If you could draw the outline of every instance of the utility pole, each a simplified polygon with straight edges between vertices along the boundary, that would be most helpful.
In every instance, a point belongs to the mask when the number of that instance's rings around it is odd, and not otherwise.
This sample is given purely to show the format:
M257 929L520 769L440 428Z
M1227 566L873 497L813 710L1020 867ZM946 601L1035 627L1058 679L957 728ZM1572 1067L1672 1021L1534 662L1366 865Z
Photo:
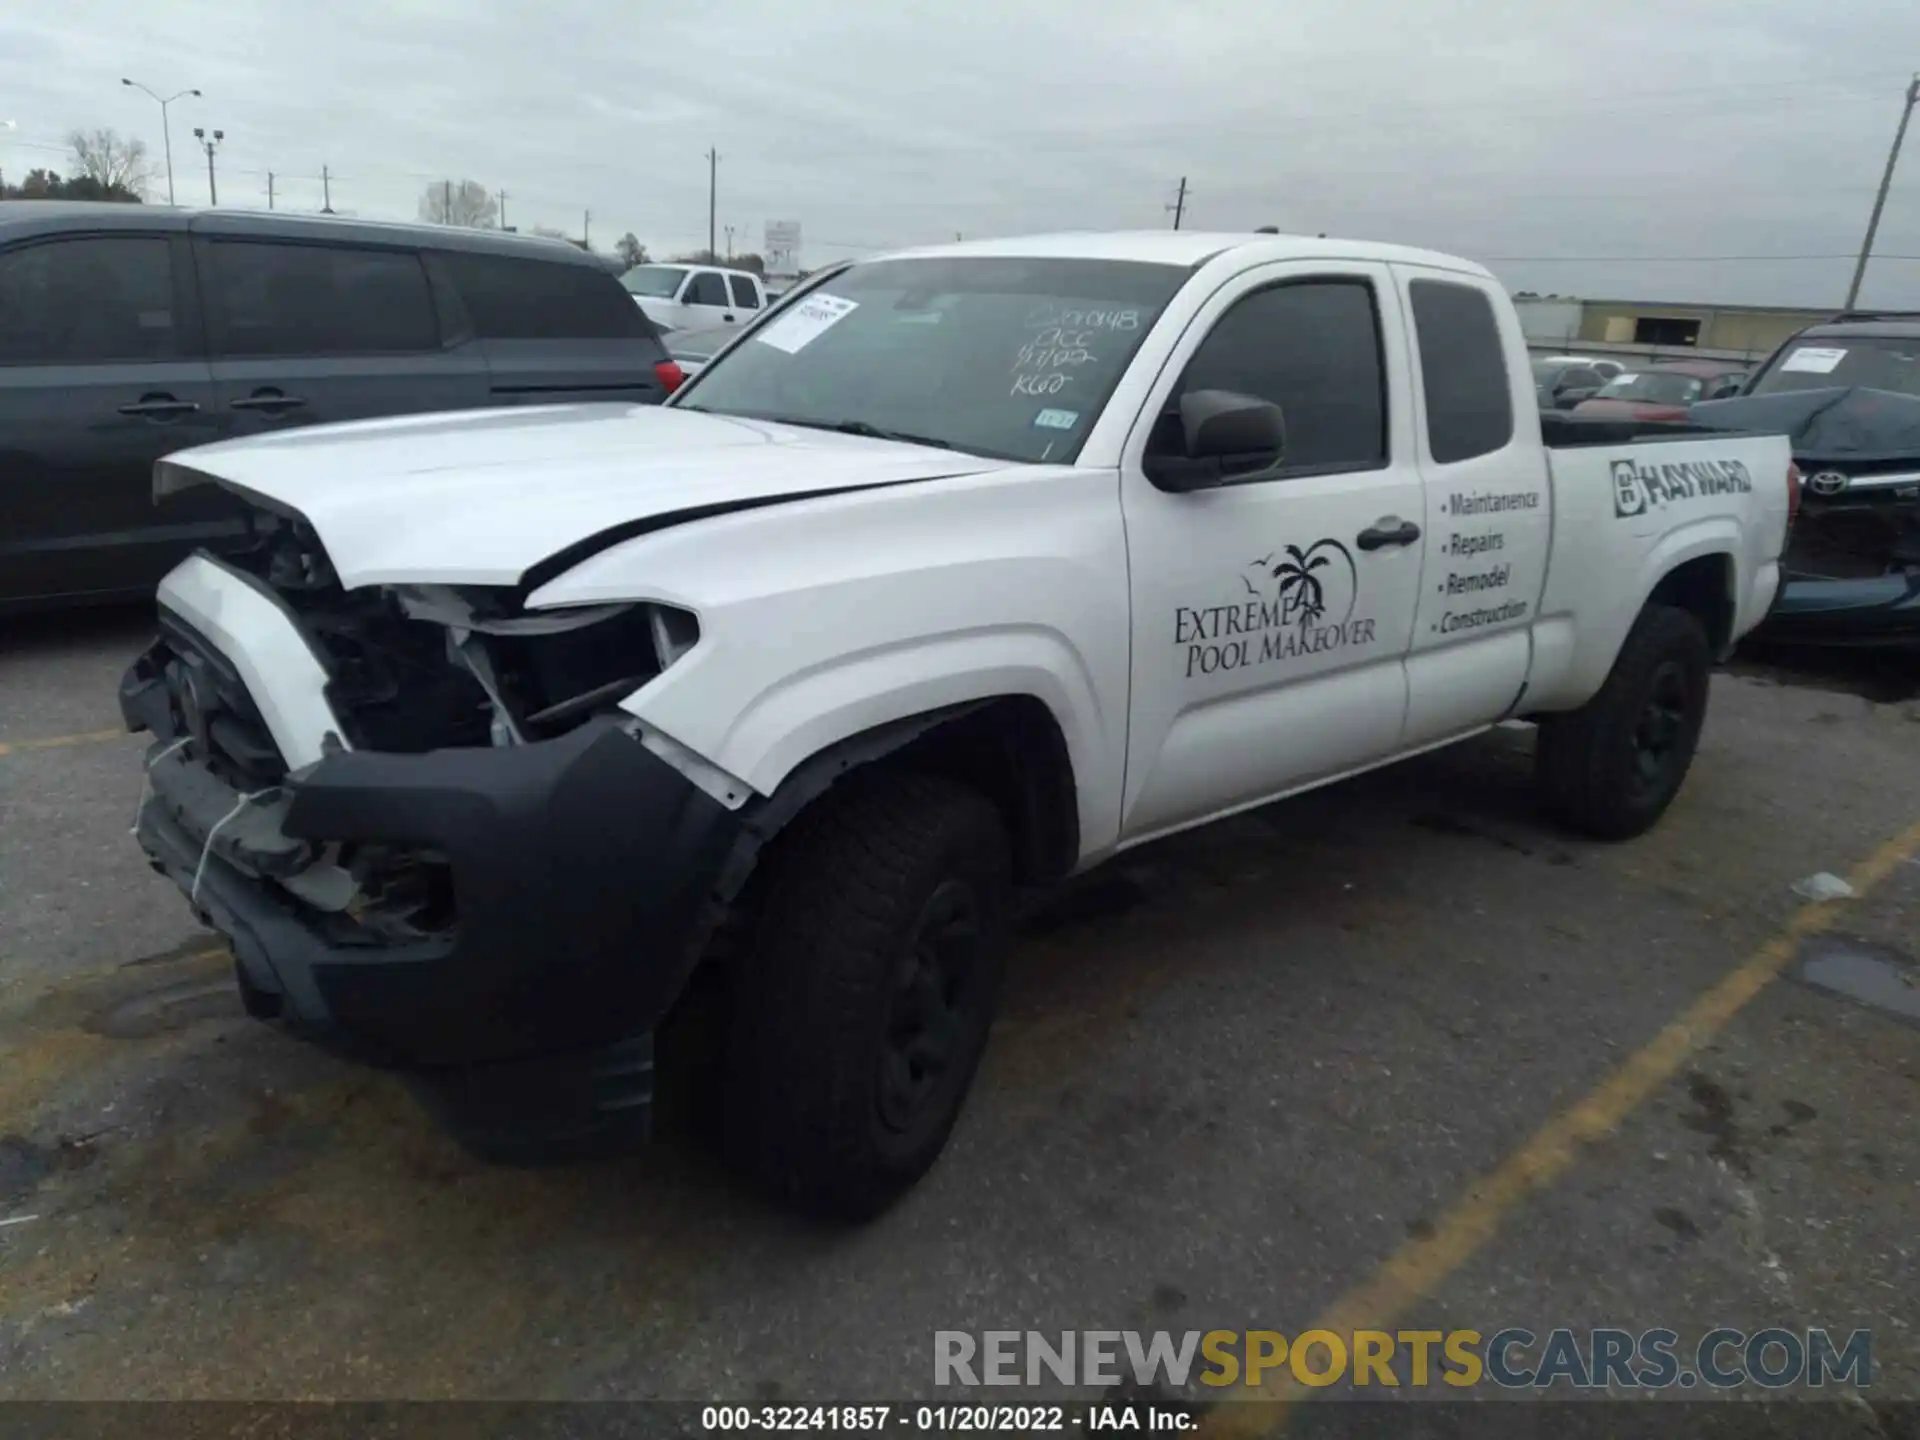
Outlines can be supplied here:
M1891 182L1913 110L1920 101L1920 74L1916 74L1906 91L1902 113L1873 206L1860 253L1843 308L1851 311L1855 306Z
M590 249L590 210L584 210L583 215L583 249Z
M507 224L507 204L508 194L503 188L499 193L498 205L499 209L499 226L504 233L512 228Z
M451 183L448 179L443 181L443 212L442 223L452 225L451 191Z
M715 223L717 195L717 150L710 149L708 157L710 164L709 242L708 253L710 259L716 254L716 228Z
M1180 178L1176 202L1165 207L1174 214L1173 227L1176 231L1180 228L1187 196L1187 180L1184 176Z
M328 167L323 165L323 214L334 214L330 200L330 172Z
M267 171L267 193L270 211L275 210L275 179L273 171Z
M212 130L211 139L203 128L196 127L193 132L196 139L205 149L208 165L210 205L217 207L217 189L214 159L217 144L224 140L224 131L219 129Z

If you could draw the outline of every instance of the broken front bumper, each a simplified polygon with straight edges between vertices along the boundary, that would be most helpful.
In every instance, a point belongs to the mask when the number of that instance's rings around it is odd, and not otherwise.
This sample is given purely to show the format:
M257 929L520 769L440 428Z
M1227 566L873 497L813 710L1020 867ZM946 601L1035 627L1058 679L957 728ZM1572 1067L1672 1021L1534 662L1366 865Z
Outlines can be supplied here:
M500 1132L577 1130L599 1112L644 1110L651 1093L650 1032L678 997L717 913L716 896L742 835L740 820L612 721L594 721L549 742L399 755L325 747L330 752L249 800L205 762L206 725L190 730L164 673L167 639L129 670L120 699L129 727L155 735L136 833L152 864L187 892L196 914L230 939L248 1009L333 1049L430 1078L451 1111L476 1105L492 1113L523 1112ZM428 934L369 926L344 895L316 905L313 893L341 847L361 845L400 855L431 855L450 878L451 906ZM256 696L259 712L274 714L273 698ZM286 629L306 646L290 614Z
M151 861L193 898L197 912L230 939L254 1008L314 1039L364 1058L411 1067L458 1066L589 1047L651 1028L675 999L688 971L715 884L738 832L730 814L620 730L596 724L546 743L488 751L441 751L423 755L339 754L294 781L278 829L293 843L367 842L445 855L452 877L454 916L450 934L409 941L354 935L351 918L314 911L270 873L284 856L220 821L240 810L240 794L192 764L155 764L136 832Z
M1756 638L1781 644L1920 650L1920 567L1900 573L1847 579L1789 575Z

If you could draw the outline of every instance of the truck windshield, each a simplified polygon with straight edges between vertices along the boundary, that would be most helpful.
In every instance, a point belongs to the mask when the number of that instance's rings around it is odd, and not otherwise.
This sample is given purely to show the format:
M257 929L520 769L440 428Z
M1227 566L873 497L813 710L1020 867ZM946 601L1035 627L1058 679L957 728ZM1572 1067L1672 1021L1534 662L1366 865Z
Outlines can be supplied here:
M785 307L688 386L684 408L918 441L1007 460L1071 462L1144 336L1189 273L1185 268L1144 262L1003 257L927 258L859 264Z
M672 298L687 272L683 267L642 265L628 271L620 277L621 282L630 293L647 298Z
M1751 394L1768 394L1794 390L1838 388L1858 386L1920 396L1920 337L1844 336L1814 337L1791 346L1752 387Z

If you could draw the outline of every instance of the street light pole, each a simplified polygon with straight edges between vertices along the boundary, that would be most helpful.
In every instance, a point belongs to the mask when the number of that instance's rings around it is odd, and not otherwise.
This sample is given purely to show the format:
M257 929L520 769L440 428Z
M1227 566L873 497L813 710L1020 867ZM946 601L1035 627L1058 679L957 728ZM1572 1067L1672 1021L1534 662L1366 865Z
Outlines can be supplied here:
M184 90L164 99L144 85L124 77L121 82L124 86L139 89L157 102L162 110L163 124L163 140L166 158L169 191L168 204L173 206L175 199L168 108L172 102L186 96L201 97L202 93L199 89Z
M708 262L712 263L716 259L715 252L717 239L715 221L717 198L717 150L710 149L707 156L710 166L709 209L709 233Z
M1843 308L1852 311L1856 302L1896 165L1914 108L1920 101L1920 74L1916 74L1906 92L1902 113L1870 216L1864 240Z
M224 139L224 131L219 129L214 130L210 139L203 128L196 127L193 132L196 139L204 148L207 156L210 199L210 205L217 208L217 191L214 160L216 145Z

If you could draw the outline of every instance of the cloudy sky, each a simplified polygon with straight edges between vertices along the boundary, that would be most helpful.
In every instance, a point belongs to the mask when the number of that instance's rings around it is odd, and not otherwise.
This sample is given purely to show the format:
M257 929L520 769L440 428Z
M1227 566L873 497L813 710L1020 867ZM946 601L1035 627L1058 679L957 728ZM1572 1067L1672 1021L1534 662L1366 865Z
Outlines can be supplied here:
M269 169L283 206L318 209L322 165L332 167L336 209L410 219L429 180L471 177L506 195L507 223L589 231L600 248L631 230L658 255L706 243L708 147L719 150L718 225L754 249L769 218L801 221L807 265L901 244L1040 229L1164 227L1180 176L1187 176L1189 228L1281 228L1424 244L1487 260L1511 287L1601 297L1837 304L1856 249L1920 45L1920 13L1909 0L1611 0L1549 5L1535 0L926 0L913 4L743 0L617 5L551 0L65 0L8 6L0 29L1 171L62 164L71 128L111 125L162 150L158 107L118 79L205 93L173 106L175 179L182 203L206 201L206 170L191 127L226 130L217 161L223 203L264 207ZM1920 225L1920 127L1891 195L1862 300L1920 309L1920 258Z

